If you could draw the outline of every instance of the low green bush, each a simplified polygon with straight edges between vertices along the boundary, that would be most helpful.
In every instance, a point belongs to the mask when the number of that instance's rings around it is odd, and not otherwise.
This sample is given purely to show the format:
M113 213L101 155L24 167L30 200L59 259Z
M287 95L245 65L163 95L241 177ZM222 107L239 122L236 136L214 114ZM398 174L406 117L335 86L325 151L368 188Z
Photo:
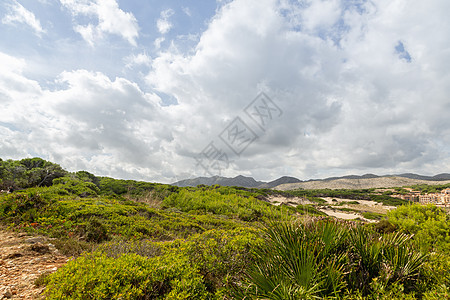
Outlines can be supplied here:
M210 214L226 216L246 221L261 221L265 219L280 218L282 214L283 209L257 199L252 196L243 197L237 194L227 193L223 191L206 188L202 188L197 190L182 190L178 193L171 194L163 200L162 208L176 208L181 211L196 214Z
M381 219L386 216L385 215L380 213L370 212L362 212L363 217L367 219L377 220L381 220Z
M402 231L410 234L414 234L414 239L423 251L437 251L448 254L450 255L450 215L441 208L431 205L412 204L410 205L403 206L389 212L387 216L388 221L397 226Z
M69 262L55 273L49 276L45 294L48 299L171 299L207 299L208 295L202 277L192 265L182 256L159 256L148 258L135 254L125 254L115 258L109 257L100 251L83 255L76 259Z
M247 272L247 283L236 290L236 299L306 299L334 297L341 298L345 291L351 291L364 297L381 294L388 295L404 294L406 299L414 299L416 292L421 294L426 278L425 264L428 257L417 250L410 241L411 236L399 233L380 235L366 227L349 222L341 222L328 219L319 220L306 223L273 223L266 227L264 243L256 249L256 260Z
M326 216L326 214L316 208L314 205L307 204L305 205L297 205L295 208L297 212L303 215L320 216Z

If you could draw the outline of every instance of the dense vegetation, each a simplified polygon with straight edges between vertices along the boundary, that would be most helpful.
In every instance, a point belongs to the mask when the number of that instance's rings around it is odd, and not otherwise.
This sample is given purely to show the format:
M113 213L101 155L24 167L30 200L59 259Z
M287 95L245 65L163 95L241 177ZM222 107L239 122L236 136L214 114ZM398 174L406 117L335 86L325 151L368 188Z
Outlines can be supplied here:
M29 158L18 161L9 160L3 161L0 157L0 190L7 190L11 191L36 186L51 186L53 179L66 175L68 172L64 170L58 165L39 158Z
M16 230L53 237L59 250L76 258L42 281L46 284L45 296L49 299L318 299L444 299L449 298L450 276L450 217L445 211L434 206L404 205L389 213L386 218L378 214L366 215L374 219L381 219L379 223L367 224L356 221L338 221L324 216L314 205L274 206L264 201L268 195L280 193L276 191L214 186L210 187L182 188L162 184L98 177L84 171L69 174L59 166L40 159L28 159L19 161L0 161L0 183L13 193L0 193L0 222ZM319 197L330 197L360 200L368 199L391 202L391 197L374 198L373 190L359 191L351 190L283 192L285 196L302 196L320 202Z
M420 191L421 191L421 194L434 193L438 193L444 189L450 188L450 184L436 185L429 185L421 184L419 185L414 185L409 187L413 189L413 190Z

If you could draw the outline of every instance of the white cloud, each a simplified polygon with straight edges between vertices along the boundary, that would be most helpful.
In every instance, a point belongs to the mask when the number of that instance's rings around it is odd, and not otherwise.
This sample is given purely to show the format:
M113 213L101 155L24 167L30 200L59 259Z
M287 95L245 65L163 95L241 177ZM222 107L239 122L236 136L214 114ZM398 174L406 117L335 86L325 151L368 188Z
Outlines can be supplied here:
M260 136L240 157L229 156L234 162L222 175L246 174L261 179L272 179L283 174L306 178L355 173L389 173L412 172L434 174L450 169L450 105L448 99L450 92L449 59L450 37L448 33L450 2L437 0L411 5L405 0L377 0L364 2L314 1L307 5L275 0L237 0L223 4L196 41L195 48L182 51L168 35L160 36L170 42L170 48L149 57L143 52L123 58L127 67L148 66L152 68L146 77L147 87L143 88L128 79L108 77L105 73L83 70L62 72L51 91L28 77L27 61L0 53L0 95L0 156L19 157L38 154L74 169L87 169L100 175L170 182L196 173L194 157L212 141L230 153L217 136L234 117L241 116ZM266 92L284 111L263 133L241 110L261 91ZM66 6L79 14L93 18L98 17L97 2L64 0ZM91 23L79 24L78 31L95 44L101 26ZM400 42L410 59L401 58L397 49Z
M0 74L0 103L2 107L3 113L5 106L14 105L14 101L23 97L29 98L40 94L41 90L39 84L35 81L27 79L23 76L23 72L26 67L26 63L24 59L20 59L0 52L0 64L2 71ZM0 120L4 120L4 118L0 118Z
M2 23L12 25L16 23L22 23L27 25L31 27L39 37L43 33L45 33L45 31L42 27L39 20L35 16L32 12L28 10L15 0L10 4L6 4L9 9L9 13L2 18Z
M157 27L159 32L164 35L165 34L169 32L173 26L173 25L169 20L169 19L174 13L175 12L171 9L166 9L160 13L160 17L157 21Z
M166 41L165 40L165 37L157 37L159 38L155 39L154 43L153 43L156 49L160 49L161 47L162 42Z
M323 28L328 28L333 25L337 22L340 16L341 12L341 6L339 0L320 0L316 1L308 1L308 7L302 11L302 16L304 28L310 30L317 30Z
M24 90L20 84L11 85L11 80L7 81L0 79L0 92L9 84L9 91L14 97L14 101L2 103L0 130L2 134L0 141L0 155L16 158L37 154L60 163L70 169L87 169L102 174L126 178L159 178L162 165L168 161L166 146L171 140L171 134L167 129L167 125L160 121L168 119L159 105L160 99L156 95L142 92L136 84L123 78L110 79L102 73L79 70L70 72L63 72L57 80L58 89L52 91L41 89L37 83L26 78L20 71L15 73L17 83L27 83L35 88ZM26 67L22 60L7 57L11 63L9 69L13 69L17 66ZM12 73L8 77L14 77Z
M126 64L126 68L132 68L135 66L149 66L151 63L151 58L145 53L140 53L136 55L133 54L126 57L125 58L124 60Z
M90 45L94 45L96 40L103 37L106 34L113 34L118 35L125 39L134 46L136 46L136 40L139 35L139 27L136 19L132 13L121 10L116 0L60 0L61 4L69 10L74 16L83 15L88 17L97 19L97 24L90 23L86 25L82 25L78 24L74 26L74 30L82 35L82 36Z
M192 16L192 13L189 7L183 7L182 9L185 14L190 17Z
M448 165L448 147L440 150L438 144L448 138L448 120L442 112L449 112L448 99L448 72L444 66L449 61L445 51L450 44L449 33L438 28L450 28L449 22L443 13L448 5L443 1L435 1L430 5L410 6L404 1L373 1L354 6L335 1L315 1L305 6L279 5L276 1L243 1L237 0L223 6L202 35L193 54L183 54L172 48L153 59L153 70L147 77L148 82L158 90L175 97L195 118L186 121L185 139L181 144L196 145L199 151L234 117L262 88L286 110L280 125L274 126L244 153L245 157L236 160L234 175L253 168L253 175L268 177L281 175L286 166L294 167L296 176L315 176L334 169L350 172L366 171L383 172L392 168L403 171L419 168L427 173L432 165L437 170L446 170L440 166ZM401 40L412 59L410 63L398 56L395 49ZM202 127L208 137L203 139L196 134ZM269 166L271 155L278 164ZM293 16L300 17L300 24L293 21ZM291 153L288 158L283 153Z

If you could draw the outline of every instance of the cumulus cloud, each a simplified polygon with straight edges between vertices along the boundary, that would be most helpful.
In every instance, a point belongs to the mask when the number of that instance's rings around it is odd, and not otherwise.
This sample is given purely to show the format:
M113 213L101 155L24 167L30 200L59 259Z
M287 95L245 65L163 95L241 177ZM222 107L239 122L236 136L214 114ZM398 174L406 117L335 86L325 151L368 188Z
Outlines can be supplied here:
M0 103L2 107L10 105L14 105L14 101L24 96L28 98L36 95L40 95L41 91L39 84L36 81L30 80L23 76L23 72L26 67L26 63L24 59L17 58L0 52L0 64L2 68L2 72L0 72Z
M135 66L149 66L151 62L151 58L145 53L140 53L136 55L133 54L128 56L124 58L124 60L126 64L125 68L132 68Z
M185 106L196 117L186 121L186 135L195 136L200 129L198 123L211 139L262 89L277 100L285 112L279 124L275 125L253 145L246 150L245 159L236 159L235 173L242 173L251 168L254 175L271 178L267 174L279 175L290 165L297 176L312 176L334 170L382 172L391 169L406 171L422 166L422 171L434 173L431 169L423 166L448 166L448 148L438 150L439 141L448 140L447 127L434 125L448 123L447 119L439 110L448 112L448 80L447 72L441 66L447 62L445 51L450 40L440 28L448 22L443 13L448 5L442 1L434 1L432 5L410 6L404 1L394 1L390 4L377 0L353 6L339 1L315 1L301 5L271 1L242 1L236 0L222 7L203 34L193 54L181 54L170 49L153 60L153 70L147 77L148 82L158 90L176 97L181 107ZM197 144L199 152L207 144L207 140ZM420 19L430 20L415 26ZM269 164L271 155L277 164ZM440 47L433 46L439 40Z
M160 18L157 21L157 27L159 32L163 35L169 32L173 25L169 20L169 19L174 13L175 12L171 9L165 9L167 10L163 10L160 14Z
M116 0L60 0L61 4L71 12L75 16L83 16L97 20L97 24L91 23L86 25L78 24L74 25L74 30L80 34L92 47L96 40L103 37L106 34L111 34L118 35L128 41L131 45L136 46L136 40L139 35L139 27L136 19L132 13L121 10Z
M147 65L151 68L146 77L147 87L141 87L126 78L112 78L100 72L77 70L62 72L54 83L55 89L49 90L27 76L27 61L0 53L2 68L0 76L0 154L19 156L38 154L75 169L87 169L97 174L169 182L189 176L201 175L194 158L212 142L229 155L231 165L221 173L227 176L242 174L266 181L285 174L306 178L370 172L381 174L386 173L414 172L432 174L450 169L450 101L449 53L450 35L442 28L450 28L450 21L446 14L450 8L450 2L437 0L411 5L405 0L386 1L382 0L352 2L342 1L314 1L236 0L223 3L200 36L194 48L183 51L177 47L177 41L165 35L171 46L149 58L144 52L126 57L123 63L130 67ZM219 135L236 117L240 117L259 137L239 155L233 154ZM263 131L243 110L262 90L283 110L281 116L273 119ZM64 4L83 16L97 16L96 2L63 0ZM91 23L80 28L88 41L98 38L99 26Z
M33 155L35 153L63 164L69 168L81 169L86 168L107 175L122 177L147 178L158 177L159 171L168 158L163 158L165 152L165 144L172 140L163 123L163 111L159 104L160 99L156 95L143 92L136 84L123 78L110 79L102 73L79 70L62 73L55 83L59 88L52 91L40 88L38 83L28 79L16 67L27 68L24 61L6 57L11 62L8 69L9 82L0 77L0 89L2 93L7 87L14 100L2 104L0 129L2 133L0 150L3 155L16 158ZM24 89L25 84L29 85L28 89ZM0 58L4 59L6 55L2 54Z
M33 29L35 33L39 36L43 33L45 33L45 31L42 27L39 20L35 16L32 12L28 10L15 0L11 3L6 5L9 11L2 19L2 24L8 24L12 25L18 23L26 24Z

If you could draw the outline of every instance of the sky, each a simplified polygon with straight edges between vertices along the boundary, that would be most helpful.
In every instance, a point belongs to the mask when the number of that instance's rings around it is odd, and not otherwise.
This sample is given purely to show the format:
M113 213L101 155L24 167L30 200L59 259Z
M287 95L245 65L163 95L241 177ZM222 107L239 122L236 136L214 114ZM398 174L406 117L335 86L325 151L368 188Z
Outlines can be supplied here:
M209 1L167 0L1 0L0 6L0 157L4 159L39 157L59 164L69 171L86 170L97 175L167 183L198 176L251 176L258 180L269 181L285 175L306 179L369 173L381 175L410 172L431 175L450 171L450 0L301 0L225 0Z

